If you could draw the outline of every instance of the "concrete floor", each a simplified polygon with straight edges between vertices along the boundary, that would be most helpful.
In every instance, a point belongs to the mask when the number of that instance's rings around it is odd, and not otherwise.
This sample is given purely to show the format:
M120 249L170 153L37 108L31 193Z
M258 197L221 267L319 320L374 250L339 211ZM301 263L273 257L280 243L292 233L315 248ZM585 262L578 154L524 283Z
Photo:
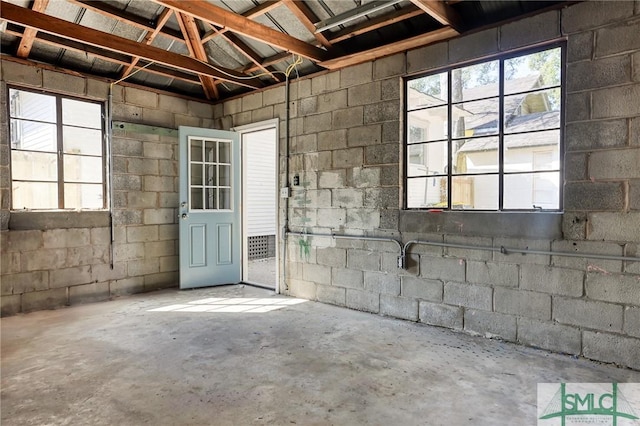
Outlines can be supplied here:
M536 383L541 382L640 382L640 373L583 360L318 303L298 301L245 285L186 291L171 290L137 295L113 301L2 318L1 425L245 425L249 424L308 425L478 425L533 425L536 421Z

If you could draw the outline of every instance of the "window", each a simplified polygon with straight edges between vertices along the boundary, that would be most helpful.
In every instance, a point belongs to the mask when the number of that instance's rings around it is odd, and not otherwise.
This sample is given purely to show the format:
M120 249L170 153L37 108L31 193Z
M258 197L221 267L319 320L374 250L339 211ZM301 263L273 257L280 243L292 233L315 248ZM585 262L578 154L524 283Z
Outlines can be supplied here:
M405 123L405 206L410 209L431 208L457 210L559 210L561 206L561 158L562 146L561 133L564 48L561 44L539 50L507 55L491 60L458 66L405 80L406 113Z
M103 105L99 103L51 94L39 93L10 87L9 92L12 191L12 209L102 209L106 207L105 186L105 164L103 126Z
M189 202L190 210L232 210L232 186L231 141L200 138L189 138L189 174L190 178L189 193Z

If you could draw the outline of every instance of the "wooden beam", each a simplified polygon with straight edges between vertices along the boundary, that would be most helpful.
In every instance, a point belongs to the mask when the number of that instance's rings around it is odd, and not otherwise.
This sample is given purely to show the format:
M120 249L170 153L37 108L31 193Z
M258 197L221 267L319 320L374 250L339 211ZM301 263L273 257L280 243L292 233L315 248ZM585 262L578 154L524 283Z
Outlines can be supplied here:
M291 36L214 5L203 0L182 1L178 0L152 0L155 2L174 9L180 12L188 14L196 18L230 30L266 44L294 53L317 62L327 59L330 55L325 51Z
M330 39L330 43L336 43L367 32L376 30L385 26L390 25L422 14L425 12L413 5L410 5L394 12L377 17L352 27L348 27L333 34Z
M255 7L250 9L243 13L241 15L249 19L252 19L267 13L281 5L281 0L268 0ZM203 43L205 43L218 35L222 35L230 30L227 28L216 29L216 31L208 31L202 38Z
M437 30L386 45L381 46L368 50L347 55L322 62L319 65L329 69L337 69L365 62L407 50L419 47L439 41L451 38L459 34L457 31L449 27L445 27Z
M141 45L135 41L75 24L67 21L17 6L4 1L0 1L0 18L19 25L34 28L38 30L116 52L134 56L138 56L146 60L188 72L214 77L240 85L253 88L260 88L264 86L263 82L256 78L250 79L244 79L245 75L238 72L220 67L213 68L194 59L152 46Z
M462 31L463 26L463 22L460 16L452 7L440 0L410 0L411 2L424 11L436 20L443 25L452 27L459 32Z
M152 31L147 31L147 32L144 38L144 43L149 46L160 32L170 17L173 12L173 10L169 8L165 8L157 20L155 29ZM134 57L129 65L125 68L121 74L121 78L125 77L131 73L139 61L141 57Z
M18 46L16 53L17 56L23 58L27 58L29 55L32 48L34 42L36 38L37 30L32 28L26 28ZM31 9L37 12L44 12L50 0L35 0Z
M184 35L187 46L192 57L194 57L198 60L207 63L209 62L208 58L202 43L197 25L193 17L186 14L176 13L177 20ZM204 75L199 76L207 99L217 99L219 94L212 78Z
M317 16L313 13L303 1L283 0L283 2L296 17L305 27L311 34L313 34L318 42L327 49L331 49L331 42L320 32L316 32L315 24L318 20Z

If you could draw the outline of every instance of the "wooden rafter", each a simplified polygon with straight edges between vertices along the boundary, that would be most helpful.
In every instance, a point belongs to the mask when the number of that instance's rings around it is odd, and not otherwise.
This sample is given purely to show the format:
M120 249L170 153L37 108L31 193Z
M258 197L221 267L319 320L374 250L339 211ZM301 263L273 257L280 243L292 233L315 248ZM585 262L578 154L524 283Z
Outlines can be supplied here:
M261 42L299 55L317 62L328 59L330 55L326 51L286 34L214 5L203 0L182 1L178 0L152 0L158 3L217 26L227 28L232 31Z
M209 61L203 45L195 19L191 16L179 13L176 13L177 20L184 35L187 46L191 56L202 62L208 63ZM217 99L219 96L218 91L212 78L204 75L199 76L207 99Z
M330 41L332 43L336 43L367 32L373 31L386 26L423 14L425 12L412 4L401 9L388 14L383 15L353 26L344 29L336 32L331 36Z
M18 46L16 53L17 56L21 58L27 58L30 53L37 34L37 30L32 28L26 28ZM35 0L31 9L37 12L44 12L50 0Z
M146 32L143 43L149 46L160 32L170 17L173 12L171 8L165 8L157 20L155 30ZM123 71L120 78L123 78L130 74L138 63L141 57L134 57L131 62Z
M259 16L263 15L280 6L282 0L268 0L259 5L248 10L241 14L243 16L248 19L252 19ZM209 31L202 37L203 43L204 43L219 35L224 34L230 30L227 28L221 28L214 30Z
M458 13L449 5L439 0L410 0L411 2L424 11L436 20L443 25L452 27L454 29L459 32L462 30L463 24L462 19Z
M233 70L223 69L224 73L217 70L192 58L151 46L144 46L132 40L82 26L57 18L17 6L6 2L0 1L0 18L13 23L63 37L75 41L116 52L133 56L138 56L146 60L188 72L219 78L240 85L252 88L260 88L264 86L263 82L258 79L244 79L244 75Z
M318 20L317 16L313 13L305 3L301 1L287 0L282 0L283 2L297 18L315 37L318 42L327 49L331 49L332 46L330 41L320 32L316 32L315 24Z

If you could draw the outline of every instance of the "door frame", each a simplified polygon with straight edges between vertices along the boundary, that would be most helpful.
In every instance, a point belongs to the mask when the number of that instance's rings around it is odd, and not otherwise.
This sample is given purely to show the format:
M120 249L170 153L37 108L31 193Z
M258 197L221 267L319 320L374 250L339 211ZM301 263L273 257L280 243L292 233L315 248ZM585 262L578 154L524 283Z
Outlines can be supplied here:
M248 276L248 250L247 235L248 231L246 206L247 188L246 179L247 161L243 138L245 134L266 130L274 129L276 141L276 153L275 172L276 190L273 195L276 200L276 210L275 215L276 221L275 250L275 272L276 276L275 287L275 293L280 294L280 240L279 236L280 220L280 198L278 192L280 177L280 166L279 118L272 119L235 127L230 130L239 134L240 151L241 161L241 204L243 208L241 213L242 233L241 237L242 245L242 281L246 280Z

